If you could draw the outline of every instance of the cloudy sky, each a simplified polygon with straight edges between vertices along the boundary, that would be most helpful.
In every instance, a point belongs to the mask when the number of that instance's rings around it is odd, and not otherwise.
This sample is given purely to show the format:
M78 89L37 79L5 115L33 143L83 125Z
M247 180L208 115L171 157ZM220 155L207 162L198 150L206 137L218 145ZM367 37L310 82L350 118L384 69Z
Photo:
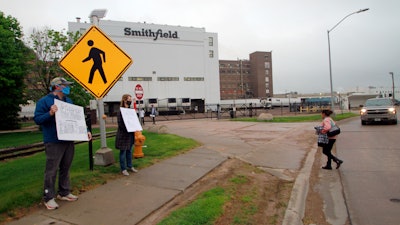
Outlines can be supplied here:
M56 30L67 29L68 21L75 21L75 17L82 17L81 21L89 21L88 16L93 9L108 9L105 20L111 20L200 27L204 27L206 31L218 33L220 59L248 59L251 52L258 51L272 51L274 92L279 93L294 91L302 93L311 93L330 92L328 41L327 31L331 29L346 16L361 9L370 8L365 12L351 15L330 32L332 64L333 90L339 92L346 92L353 88L365 88L369 86L382 87L392 87L392 79L388 72L394 72L395 87L400 85L400 0L394 0L228 0L148 0L144 1L126 0L70 0L66 1L54 0L1 0L0 11L17 18L27 35L34 29L49 27Z

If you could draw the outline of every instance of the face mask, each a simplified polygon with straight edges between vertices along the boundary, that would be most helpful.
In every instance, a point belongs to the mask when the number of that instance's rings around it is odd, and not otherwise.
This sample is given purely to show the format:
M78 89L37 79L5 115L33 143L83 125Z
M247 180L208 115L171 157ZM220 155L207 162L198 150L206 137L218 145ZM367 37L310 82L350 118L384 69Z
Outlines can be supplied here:
M65 95L69 95L70 93L70 88L71 87L67 86L62 89L62 93Z
M130 106L132 102L131 101L127 101L126 103L129 107Z

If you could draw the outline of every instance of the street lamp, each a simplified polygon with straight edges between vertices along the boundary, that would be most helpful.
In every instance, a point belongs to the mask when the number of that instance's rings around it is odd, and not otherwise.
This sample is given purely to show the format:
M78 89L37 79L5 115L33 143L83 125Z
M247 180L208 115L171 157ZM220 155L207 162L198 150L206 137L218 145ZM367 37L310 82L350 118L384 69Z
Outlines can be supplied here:
M346 16L341 20L334 26L329 30L327 31L328 41L329 60L330 80L330 84L331 100L331 110L334 110L333 91L332 76L331 56L330 41L330 35L329 37L330 32L334 30L340 23L350 16L354 14L364 12L370 9L368 8L364 8L366 9L361 9L355 12L351 13Z
M97 9L93 10L89 16L90 19L92 24L96 26L98 26L99 21L100 19L105 17L107 10L105 9Z

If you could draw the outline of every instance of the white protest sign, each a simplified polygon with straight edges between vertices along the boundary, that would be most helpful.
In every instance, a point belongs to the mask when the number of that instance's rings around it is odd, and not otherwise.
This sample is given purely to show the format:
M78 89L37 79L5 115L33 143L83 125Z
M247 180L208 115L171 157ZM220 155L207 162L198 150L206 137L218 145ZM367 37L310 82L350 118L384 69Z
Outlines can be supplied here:
M88 141L88 135L86 125L84 112L83 107L64 102L57 99L55 99L54 103L58 109L55 114L57 134L59 140L74 141Z
M128 132L142 131L142 128L138 118L135 110L134 109L126 108L122 108L121 106L120 110L123 120Z

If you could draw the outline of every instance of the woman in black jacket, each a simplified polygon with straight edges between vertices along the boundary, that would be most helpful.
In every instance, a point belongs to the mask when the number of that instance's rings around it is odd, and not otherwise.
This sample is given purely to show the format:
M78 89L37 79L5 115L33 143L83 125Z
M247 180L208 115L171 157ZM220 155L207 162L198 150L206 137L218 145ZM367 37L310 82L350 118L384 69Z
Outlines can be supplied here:
M129 174L127 170L134 172L138 171L133 167L132 160L132 148L134 141L134 132L128 132L124 122L122 116L121 112L118 112L117 117L118 127L115 144L116 149L120 150L119 158L120 162L120 168L123 175L128 176ZM130 108L132 101L132 97L128 94L123 94L120 104L120 107L126 108Z

